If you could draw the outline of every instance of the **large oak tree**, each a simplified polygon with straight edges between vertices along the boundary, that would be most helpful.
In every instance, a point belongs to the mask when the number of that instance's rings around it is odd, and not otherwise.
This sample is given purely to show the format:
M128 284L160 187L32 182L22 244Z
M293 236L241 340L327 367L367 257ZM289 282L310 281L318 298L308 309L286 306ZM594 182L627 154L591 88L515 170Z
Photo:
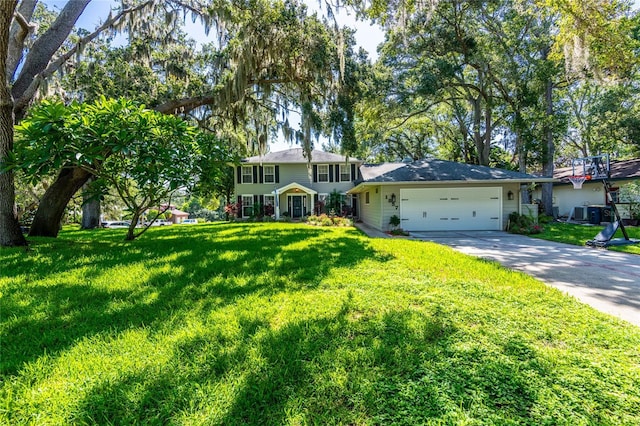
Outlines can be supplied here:
M69 2L46 32L38 37L28 51L23 47L35 1L26 0L21 3L26 9L16 16L14 23L23 23L24 38L18 43L9 63L20 63L14 56L27 52L22 70L16 78L11 78L17 69L7 71L8 80L13 82L14 109L17 119L23 116L25 109L36 94L39 84L78 52L80 48L109 28L127 29L130 39L156 40L158 23L174 22L187 12L202 20L206 27L215 29L219 37L209 53L211 60L203 71L209 72L209 86L206 92L182 94L157 105L155 110L169 114L190 115L206 126L216 129L245 126L252 129L253 135L248 141L258 147L265 147L270 133L276 128L281 128L289 139L300 143L310 154L313 137L323 130L322 113L345 107L338 102L338 94L345 85L341 75L343 33L330 31L331 27L316 17L308 17L305 7L296 2L253 0L248 2L216 0L206 6L190 1L138 1L107 20L103 26L85 37L67 51L59 52L60 46L68 38L77 19L89 0ZM57 235L60 219L68 201L91 176L88 172L77 167L64 166L42 199L31 230L32 235ZM11 211L1 218L0 231L4 236L10 228L16 230L14 238L3 241L3 245L25 244ZM286 119L291 108L297 110L302 116L301 130L293 130ZM13 196L7 191L2 191L2 206L13 206ZM2 145L11 151L12 136L2 139ZM350 123L344 121L340 124L348 127ZM353 115L344 114L348 121Z

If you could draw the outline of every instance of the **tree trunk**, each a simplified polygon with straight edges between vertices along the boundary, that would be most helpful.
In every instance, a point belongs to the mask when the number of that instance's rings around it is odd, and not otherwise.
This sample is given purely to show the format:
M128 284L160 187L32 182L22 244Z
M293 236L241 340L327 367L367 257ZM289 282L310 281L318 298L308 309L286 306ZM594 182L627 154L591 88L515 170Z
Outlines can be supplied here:
M552 122L554 113L553 108L553 83L550 76L546 83L545 92L546 116L545 133L546 145L545 154L543 157L543 175L546 177L553 177L554 169L554 164L555 148ZM553 183L542 183L542 204L544 209L544 213L549 216L553 216Z
M56 180L49 188L44 195L41 201L29 233L30 236L36 236L57 237L64 211L69 202L75 193L88 181L91 176L89 172L79 168L74 167L72 168L66 168L62 170Z
M479 161L480 165L489 166L490 160L491 139L492 135L492 107L490 97L488 97L486 101L485 110L485 134L483 140L482 150L479 154Z
M100 227L101 206L100 199L96 197L92 197L90 190L90 184L95 179L91 178L83 187L83 195L82 216L81 229L94 229Z
M515 141L516 151L518 158L518 170L522 173L527 173L527 149L525 145L525 142L522 136L523 122L520 110L516 109L514 122L515 134ZM531 202L528 185L522 184L520 187L520 199L522 204L530 204Z
M16 1L0 1L0 123L0 164L4 163L13 149L13 128L14 124L13 101L7 81L7 53L9 38L9 30L15 8ZM0 172L0 246L25 246L27 243L21 231L15 210L15 190L14 175L12 171Z
M42 36L38 37L31 47L20 72L13 85L12 90L12 94L18 106L14 112L19 122L24 115L26 109L20 105L26 105L29 103L22 99L26 94L27 100L31 100L32 94L28 94L27 90L32 84L36 78L47 66L54 55L67 38L74 26L78 18L82 13L87 5L92 0L77 0L73 1L69 1L60 12L56 19Z

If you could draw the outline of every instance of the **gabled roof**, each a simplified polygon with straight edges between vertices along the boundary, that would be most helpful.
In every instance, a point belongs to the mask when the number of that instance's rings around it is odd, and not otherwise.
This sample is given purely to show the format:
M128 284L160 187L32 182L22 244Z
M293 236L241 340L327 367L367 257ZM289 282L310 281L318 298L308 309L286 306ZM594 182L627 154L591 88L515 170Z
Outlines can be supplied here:
M363 165L360 169L364 183L405 183L410 182L415 183L438 182L471 181L518 181L522 182L543 181L550 181L550 178L542 178L528 174L501 169L484 166L474 165L435 159L427 159L408 163L386 163L378 165Z
M617 161L610 161L610 179L614 180L631 179L640 179L640 158ZM560 179L564 182L568 182L567 178L573 174L573 167L564 167L562 168L558 168L554 170L554 176L556 179Z
M291 189L296 189L301 191L312 195L317 194L317 191L314 190L304 186L296 182L293 182L289 184L275 190L273 193L283 193Z
M246 158L240 161L243 163L260 164L265 163L270 164L297 163L301 163L305 164L309 163L308 159L304 156L304 151L300 148L295 148L282 151L271 152L261 156L255 156ZM347 163L347 157L337 154L316 150L311 151L311 159L310 163L314 164L331 163ZM354 163L361 163L363 161L349 156L348 161Z

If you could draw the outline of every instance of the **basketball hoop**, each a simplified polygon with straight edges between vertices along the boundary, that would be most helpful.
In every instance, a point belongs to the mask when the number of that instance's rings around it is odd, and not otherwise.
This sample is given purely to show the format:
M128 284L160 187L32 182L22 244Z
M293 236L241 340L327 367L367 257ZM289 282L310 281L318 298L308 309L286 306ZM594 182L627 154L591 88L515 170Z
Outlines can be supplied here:
M570 176L568 177L569 181L573 184L574 189L582 189L582 184L591 176L577 175L575 176Z

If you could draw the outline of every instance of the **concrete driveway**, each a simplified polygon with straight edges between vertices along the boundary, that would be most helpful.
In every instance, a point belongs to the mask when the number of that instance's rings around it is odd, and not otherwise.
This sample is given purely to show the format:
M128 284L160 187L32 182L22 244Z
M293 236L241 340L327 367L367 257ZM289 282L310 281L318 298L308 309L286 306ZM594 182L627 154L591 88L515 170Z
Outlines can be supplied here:
M616 316L640 327L640 256L564 244L496 231L467 231L465 232L411 232L413 238L447 245L461 252L482 258L494 260L509 268L524 272L575 297L599 310Z

